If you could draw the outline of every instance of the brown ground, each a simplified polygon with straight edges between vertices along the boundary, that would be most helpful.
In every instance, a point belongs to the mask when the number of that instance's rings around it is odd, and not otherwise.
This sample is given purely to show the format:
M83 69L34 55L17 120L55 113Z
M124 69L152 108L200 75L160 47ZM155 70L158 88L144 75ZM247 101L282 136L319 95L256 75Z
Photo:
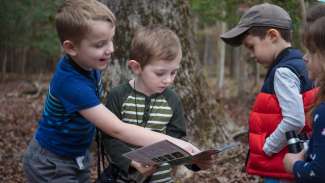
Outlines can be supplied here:
M10 78L0 78L0 122L1 126L0 131L0 182L13 183L20 183L25 182L22 169L21 157L37 125L37 121L40 117L44 100L44 92L47 88L48 76L38 76L35 78L30 78L29 82L26 78L11 76ZM247 151L247 145L245 141L240 147L235 150L226 152L219 156L216 164L212 169L195 173L190 177L185 177L179 178L177 182L183 182L187 183L196 182L194 183L203 182L227 183L244 182L258 182L259 180L255 177L247 176L243 168L244 163ZM225 124L229 118L230 119L240 125L245 126L245 124L247 109L246 105L239 105L239 103L226 101L225 111L229 112L228 119L225 119ZM93 161L93 178L96 174L95 165L95 161ZM37 85L30 81L34 81L38 81ZM40 93L37 91L43 91Z

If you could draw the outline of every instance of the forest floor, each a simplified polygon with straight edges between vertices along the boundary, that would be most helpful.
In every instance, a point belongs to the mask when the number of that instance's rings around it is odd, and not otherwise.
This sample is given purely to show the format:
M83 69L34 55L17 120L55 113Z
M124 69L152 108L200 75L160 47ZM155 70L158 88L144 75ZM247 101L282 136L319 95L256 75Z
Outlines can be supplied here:
M37 121L40 117L43 105L46 90L49 79L49 76L40 75L33 78L25 78L12 76L0 79L0 122L1 126L0 131L0 182L13 183L21 183L26 182L22 170L22 165L21 161L22 155L28 144L37 125ZM181 176L183 174L178 174L176 182L193 183L209 182L218 183L225 183L258 182L261 180L256 177L247 175L244 170L244 165L248 148L247 140L242 140L240 147L235 150L226 152L217 157L216 163L211 169ZM223 99L224 112L227 113L227 119L223 122L227 123L229 120L236 123L237 126L247 129L247 119L248 111L251 105L251 99L241 101L234 99ZM95 153L91 153L94 156L92 174L94 178L96 176ZM37 83L31 82L37 80Z

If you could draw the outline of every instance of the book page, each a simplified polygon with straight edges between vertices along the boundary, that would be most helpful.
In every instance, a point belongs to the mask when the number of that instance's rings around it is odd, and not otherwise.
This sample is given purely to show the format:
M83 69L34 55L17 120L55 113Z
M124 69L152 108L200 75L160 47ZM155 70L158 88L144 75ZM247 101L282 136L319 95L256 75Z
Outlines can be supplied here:
M231 148L233 148L239 145L239 143L234 143L223 145L222 147L203 151L195 155L192 155L187 152L175 144L167 140L164 140L145 147L140 148L124 154L122 155L128 158L128 159L136 161L144 165L153 165L160 164L166 162L170 163L172 165L177 165L189 163L194 159L197 160L206 160L211 159L211 156L219 153Z
M164 162L168 162L173 161L178 159L182 159L191 156L189 153L184 150L173 143L167 140L166 140L144 147L135 150L124 154L122 155L132 160L136 161L145 165L149 165L160 164Z

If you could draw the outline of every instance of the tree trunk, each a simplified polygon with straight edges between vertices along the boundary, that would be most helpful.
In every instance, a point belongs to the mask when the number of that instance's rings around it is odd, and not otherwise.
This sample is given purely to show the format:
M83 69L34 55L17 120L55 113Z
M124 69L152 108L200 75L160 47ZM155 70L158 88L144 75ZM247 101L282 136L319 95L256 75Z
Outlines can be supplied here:
M21 62L21 74L24 75L25 75L26 71L26 67L27 59L28 48L27 47L23 47L22 50L21 57L20 55L21 61L17 60L20 62Z
M304 23L306 16L306 10L305 1L303 0L299 0L299 2L301 10L301 16Z
M236 94L238 97L239 85L238 86L239 82L239 81L242 73L240 69L241 69L242 65L241 60L241 48L239 47L235 47L231 48L232 50L231 55L232 53L231 57L233 65L232 64L233 70L232 68L233 72L233 75L236 82L236 87L235 85L236 90Z
M6 78L7 64L8 57L7 56L7 49L4 48L3 51L4 54L2 64L2 77L3 79Z
M209 36L211 36L207 33L205 33L204 38L204 49L203 60L203 64L207 65L207 63L208 65L210 60L208 59L212 57L209 56L210 53L211 45L211 41L209 40Z
M248 70L246 62L247 59L246 54L247 56L245 48L242 46L237 49L239 49L239 53L240 57L238 58L239 62L239 67L236 74L237 76L237 87L238 89L237 96L242 96L244 95L245 87L244 89L245 84L243 83L247 82L248 74L247 70ZM243 97L240 97L240 99L243 99Z
M222 119L218 114L219 106L215 99L214 93L208 87L206 80L201 71L197 69L199 63L197 51L195 44L193 28L193 20L190 13L188 1L184 0L158 0L154 1L148 0L134 0L130 1L124 0L101 0L114 12L117 18L117 27L115 37L115 51L112 65L109 68L105 78L109 78L105 86L107 90L111 86L126 80L130 77L130 72L126 72L127 68L125 65L129 55L129 47L133 32L140 26L152 24L161 24L167 26L176 32L181 41L183 53L183 57L180 70L178 73L175 83L177 93L182 99L183 104L187 121L188 136L191 141L203 145L221 143L225 141L224 133L221 129L221 125L217 118Z
M305 1L303 0L299 0L299 3L301 11L301 17L302 23L305 23L306 15L306 8ZM304 46L301 40L300 43L300 47L303 48L304 48Z
M225 56L226 50L225 43L223 41L219 40L218 42L219 54L220 55L219 60L220 61L219 68L219 75L218 88L221 94L222 93L223 93L224 77L225 60ZM227 28L226 26L226 22L220 22L221 26L220 32L225 32Z

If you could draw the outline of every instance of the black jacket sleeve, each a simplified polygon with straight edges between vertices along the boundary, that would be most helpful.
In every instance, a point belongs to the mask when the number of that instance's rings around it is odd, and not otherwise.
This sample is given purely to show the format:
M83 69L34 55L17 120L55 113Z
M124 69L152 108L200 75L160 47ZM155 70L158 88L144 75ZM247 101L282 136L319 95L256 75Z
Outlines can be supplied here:
M121 155L132 150L128 144L107 134L106 134L104 135L103 136L103 140L104 148L106 153L109 157L110 161L126 174L128 174L129 169L131 161L127 158L126 158ZM106 105L108 109L112 112L120 119L122 118L121 109L123 101L125 98L125 93L122 88L126 86L124 85L121 86L116 88L113 88L110 92L108 96Z

